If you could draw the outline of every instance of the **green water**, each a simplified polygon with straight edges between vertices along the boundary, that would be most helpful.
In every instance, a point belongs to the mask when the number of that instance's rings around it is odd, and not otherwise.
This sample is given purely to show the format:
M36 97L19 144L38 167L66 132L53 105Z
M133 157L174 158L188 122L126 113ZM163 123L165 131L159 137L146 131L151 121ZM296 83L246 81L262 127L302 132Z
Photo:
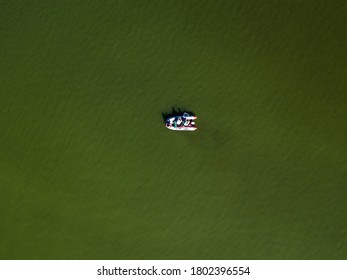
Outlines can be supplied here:
M0 19L0 259L347 259L347 78L347 5L345 1L206 1L12 1L1 1ZM165 128L161 113L169 112L172 106L193 111L198 115L196 132L173 132Z

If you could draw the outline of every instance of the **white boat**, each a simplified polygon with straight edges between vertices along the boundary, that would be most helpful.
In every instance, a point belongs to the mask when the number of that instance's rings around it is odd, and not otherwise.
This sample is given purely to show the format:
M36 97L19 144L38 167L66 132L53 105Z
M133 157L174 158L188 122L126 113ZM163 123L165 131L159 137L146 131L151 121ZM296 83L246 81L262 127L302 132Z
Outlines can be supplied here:
M185 113L181 116L175 116L167 119L166 122L166 127L171 130L180 131L193 131L197 129L195 122L196 116L192 116L187 113Z

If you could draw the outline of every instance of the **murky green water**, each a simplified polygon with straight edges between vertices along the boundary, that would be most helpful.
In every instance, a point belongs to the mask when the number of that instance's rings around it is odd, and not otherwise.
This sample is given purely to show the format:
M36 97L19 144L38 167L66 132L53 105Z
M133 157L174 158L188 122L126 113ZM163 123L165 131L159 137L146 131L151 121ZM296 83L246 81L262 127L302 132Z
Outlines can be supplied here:
M347 6L345 1L17 1L2 1L0 12L0 192L0 258L6 259L347 259L347 253L347 131L347 20ZM198 131L191 133L173 132L165 128L161 114L170 111L172 106L194 111L198 116Z

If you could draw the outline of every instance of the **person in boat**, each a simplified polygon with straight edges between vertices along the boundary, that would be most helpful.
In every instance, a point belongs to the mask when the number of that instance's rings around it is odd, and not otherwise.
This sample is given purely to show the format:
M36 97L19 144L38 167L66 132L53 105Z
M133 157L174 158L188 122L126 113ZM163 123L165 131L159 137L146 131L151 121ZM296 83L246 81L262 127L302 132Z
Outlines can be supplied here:
M176 122L178 127L182 125L182 121L183 122L181 117L180 116L177 120L177 122Z
M188 119L185 119L184 124L184 126L189 126L190 122Z

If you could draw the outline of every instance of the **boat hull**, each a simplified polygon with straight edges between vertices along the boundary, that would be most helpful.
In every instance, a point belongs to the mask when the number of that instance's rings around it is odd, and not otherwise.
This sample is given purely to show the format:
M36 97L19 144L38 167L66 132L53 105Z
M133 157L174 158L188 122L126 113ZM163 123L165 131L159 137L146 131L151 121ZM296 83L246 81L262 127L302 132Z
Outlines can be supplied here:
M197 117L195 116L189 116L189 115L185 113L183 116L177 116L169 118L166 121L166 127L171 130L178 131L195 131L197 128L194 121ZM177 121L180 119L181 122L179 126L177 123ZM185 122L188 121L188 125L184 125Z
M168 129L176 131L194 131L198 128L196 127L177 127L171 126L169 127L167 126Z

